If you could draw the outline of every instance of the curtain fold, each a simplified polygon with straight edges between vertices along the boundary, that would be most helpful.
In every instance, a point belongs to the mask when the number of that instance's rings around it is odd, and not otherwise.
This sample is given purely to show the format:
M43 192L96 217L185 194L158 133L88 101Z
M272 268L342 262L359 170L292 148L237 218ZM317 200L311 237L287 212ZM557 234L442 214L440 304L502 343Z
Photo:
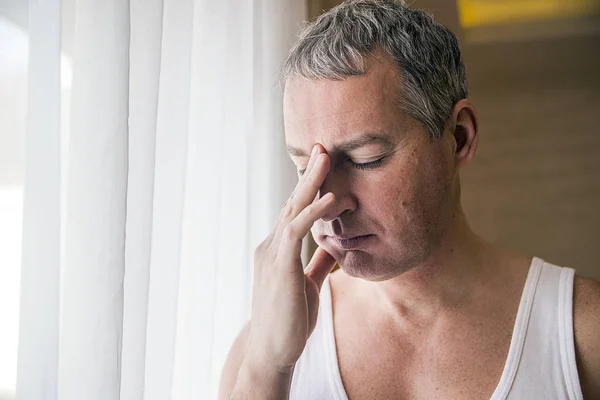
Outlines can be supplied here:
M156 135L162 38L163 0L131 0L129 107L129 162L125 256L123 339L121 385L121 399L138 400L143 399L146 351L147 310L149 291L150 267L154 187Z
M67 195L65 249L65 258L61 292L62 297L59 360L59 398L67 400L118 399L120 388L125 230L128 159L129 24L129 1L110 0L101 2L80 0L77 4L74 43Z
M151 247L150 272L146 342L145 383L144 387L145 399L162 399L169 398L172 384L175 337L177 318L177 295L179 280L183 202L186 167L186 153L188 138L188 122L190 111L190 67L193 25L192 20L194 5L193 0L168 1L164 1L162 48L159 87L156 138L153 223Z
M202 398L215 398L221 363L228 349L223 347L221 342L236 334L245 318L244 305L249 300L243 284L247 281L247 269L238 267L247 264L247 187L245 171L248 165L246 150L252 126L252 94L251 76L253 52L252 45L252 4L240 2L236 8L226 2L196 1L194 20L194 42L192 64L190 135L183 234L177 334L173 399Z
M57 233L46 244L48 259L24 259L22 303L18 382L20 393L32 393L23 399L53 398L30 391L30 382L41 382L60 399L116 399L129 400L217 398L221 370L231 344L250 315L253 251L270 231L280 208L296 183L296 172L285 154L280 90L277 86L277 74L305 14L304 2L267 0L150 0L110 1L78 0L74 35L73 74L69 131L61 137L68 147L68 159L60 159L60 148L45 153L41 160L61 161L69 171L63 201L60 205L59 164L47 185L43 196L56 196L56 205L44 201L43 215L33 210L41 202L26 203L25 216L30 225L24 234L23 255L39 248L41 234ZM47 106L60 104L60 93L30 110L30 122L47 109L56 117L61 111ZM59 122L38 127L39 134L52 135L58 147ZM60 44L32 34L33 45L53 43L53 54L60 57ZM41 176L27 175L26 188L40 190ZM46 285L31 278L42 271L55 278ZM30 79L37 91L50 79L47 70L38 81ZM40 173L44 167L31 150L28 159ZM65 230L64 260L60 261L60 230ZM33 365L40 353L50 357L45 365ZM51 21L60 36L60 9ZM31 344L40 330L48 333L43 342ZM63 226L59 223L61 205L65 213ZM42 72L30 65L30 74ZM43 301L37 291L45 289Z
M61 93L60 70L61 28L60 22L61 8L60 0L50 0L43 2L34 2L30 8L29 35L30 39L28 77L25 185L24 189L19 336L17 378L17 397L22 400L57 399L59 324L59 291L61 219L60 208L61 166L60 129Z

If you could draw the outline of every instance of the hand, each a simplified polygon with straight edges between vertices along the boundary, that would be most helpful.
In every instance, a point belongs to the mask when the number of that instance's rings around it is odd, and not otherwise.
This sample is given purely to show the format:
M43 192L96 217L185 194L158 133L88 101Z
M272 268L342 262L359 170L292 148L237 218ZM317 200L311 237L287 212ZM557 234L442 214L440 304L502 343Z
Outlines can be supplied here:
M292 195L284 205L273 232L258 247L255 252L253 303L250 327L250 335L245 355L258 364L280 371L290 371L302 353L309 337L316 325L320 290L324 280L335 265L335 260L323 248L318 248L304 271L302 266L301 255L302 240L314 223L325 215L333 204L335 199L333 193L328 193L320 198L317 196L330 167L329 158L320 145L316 145L304 174L297 185Z

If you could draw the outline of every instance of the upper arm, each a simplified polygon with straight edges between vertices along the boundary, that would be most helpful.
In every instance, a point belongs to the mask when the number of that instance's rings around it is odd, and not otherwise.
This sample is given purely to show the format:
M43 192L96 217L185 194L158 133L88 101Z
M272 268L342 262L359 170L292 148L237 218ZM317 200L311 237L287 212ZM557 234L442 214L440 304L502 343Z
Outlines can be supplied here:
M247 342L248 340L250 329L250 324L249 321L238 335L231 348L228 356L223 368L220 384L219 393L219 400L229 400L237 379L239 370L243 360Z
M595 281L576 276L574 284L574 331L577 365L582 391L585 398L600 398L600 283Z

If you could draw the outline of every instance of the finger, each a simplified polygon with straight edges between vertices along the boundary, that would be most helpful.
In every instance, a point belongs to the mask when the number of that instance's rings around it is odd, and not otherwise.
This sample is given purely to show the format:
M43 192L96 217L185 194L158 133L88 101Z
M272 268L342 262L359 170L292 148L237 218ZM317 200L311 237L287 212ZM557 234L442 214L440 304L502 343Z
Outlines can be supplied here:
M292 211L292 219L296 217L300 212L313 202L319 191L329 171L329 157L325 154L319 154L309 175L296 192L290 204Z
M292 221L283 229L279 246L277 257L283 260L294 260L300 258L302 244L302 240L306 235L312 226L314 222L323 217L328 211L334 202L335 197L332 193L328 193L317 201L307 207Z
M294 198L296 194L312 171L315 161L317 157L322 152L322 147L317 143L313 148L311 154L308 164L303 174L300 178L295 187L289 198L287 199L282 208L275 224L274 232L277 232L281 224L281 220L286 220L286 217L289 216L295 217L291 211L292 210L291 205Z
M319 154L323 152L321 146L317 144L313 147L309 161L309 162L302 175L298 181L292 193L286 202L286 204L291 203L298 191L302 186L310 175Z
M306 181L299 183L298 187L284 206L276 222L272 240L270 241L270 245L279 246L279 242L286 226L295 218L307 207L315 202L315 200L318 196L319 190L329 170L329 157L325 154L319 154Z
M313 280L317 285L320 290L325 279L334 267L336 263L335 259L326 251L322 248L318 247L312 257L308 265L305 270L305 274Z
M310 157L309 162L300 180L299 181L300 184L303 180L302 178L306 178L310 173L313 167L318 155L322 152L320 147L319 145L315 145L312 150L311 153Z

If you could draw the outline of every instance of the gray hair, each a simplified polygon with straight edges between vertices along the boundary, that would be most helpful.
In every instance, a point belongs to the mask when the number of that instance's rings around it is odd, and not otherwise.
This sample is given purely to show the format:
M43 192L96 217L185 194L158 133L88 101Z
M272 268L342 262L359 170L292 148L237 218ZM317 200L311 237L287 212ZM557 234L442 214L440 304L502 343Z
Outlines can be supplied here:
M466 74L457 39L449 29L434 20L431 15L423 11L408 8L402 0L348 0L320 16L301 31L298 39L281 69L281 81L284 85L290 77L297 76L317 80L322 79L341 80L349 76L366 74L365 58L373 56L378 47L392 58L402 73L402 87L399 94L400 109L422 124L434 140L442 135L453 106L468 95Z

